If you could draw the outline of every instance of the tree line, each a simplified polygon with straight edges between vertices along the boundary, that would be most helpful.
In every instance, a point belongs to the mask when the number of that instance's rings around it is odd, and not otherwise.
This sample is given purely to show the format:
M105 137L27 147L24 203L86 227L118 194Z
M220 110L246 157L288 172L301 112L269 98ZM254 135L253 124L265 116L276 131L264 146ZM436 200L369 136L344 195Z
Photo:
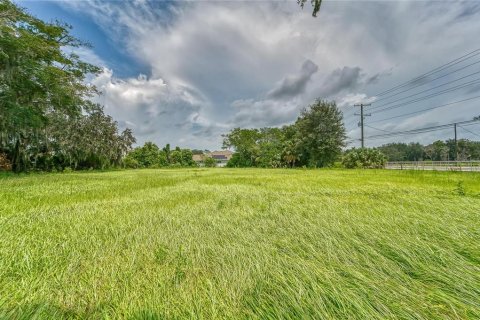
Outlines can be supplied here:
M318 100L303 110L295 123L278 128L274 127L268 127L257 129L236 128L223 136L223 147L235 149L232 159L227 163L227 167L260 167L267 168L290 167L328 167L333 165L348 168L382 168L387 161L414 161L431 160L436 161L457 160L461 161L474 160L480 160L480 142L461 139L456 142L452 139L444 141L436 141L425 146L418 143L389 143L376 148L358 148L344 149L346 136L342 113L338 109L335 103L322 100Z
M47 23L36 18L8 0L0 0L0 166L16 172L38 170L54 170L94 168L99 169L120 165L123 158L136 141L130 129L119 132L117 123L109 116L104 114L103 107L92 102L91 98L99 94L96 88L85 81L86 75L94 75L100 72L99 68L82 60L75 54L66 49L73 49L89 45L70 35L70 26L59 22Z
M125 167L130 168L150 168L173 167L188 167L197 166L193 158L193 152L189 149L182 149L178 146L172 150L169 143L164 148L160 149L154 142L147 142L142 146L136 147L125 156L124 163Z
M450 140L443 141L439 140L427 145L423 145L419 143L388 143L377 148L387 157L389 161L420 161L424 160L441 161L451 161L456 160L460 161L475 160L480 160L480 141L473 141L466 139L459 139L456 144L454 139L448 139Z

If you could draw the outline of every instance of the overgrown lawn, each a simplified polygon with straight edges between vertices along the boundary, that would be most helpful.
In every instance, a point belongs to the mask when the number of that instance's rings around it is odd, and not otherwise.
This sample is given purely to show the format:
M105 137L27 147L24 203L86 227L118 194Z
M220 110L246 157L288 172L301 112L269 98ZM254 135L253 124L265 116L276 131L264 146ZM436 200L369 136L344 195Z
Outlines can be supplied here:
M143 170L14 176L0 176L0 318L93 318L166 319L194 318L213 319L294 319L305 318L328 319L479 319L480 313L480 174L472 173L350 170L191 169L187 170Z

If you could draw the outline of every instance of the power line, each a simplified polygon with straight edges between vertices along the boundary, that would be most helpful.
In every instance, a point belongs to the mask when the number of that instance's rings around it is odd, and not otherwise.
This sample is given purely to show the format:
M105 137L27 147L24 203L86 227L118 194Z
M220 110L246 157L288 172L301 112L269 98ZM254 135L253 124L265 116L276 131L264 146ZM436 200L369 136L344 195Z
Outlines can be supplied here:
M408 85L418 81L428 76L439 72L464 61L476 56L480 54L480 48L473 51L453 60L447 63L418 76L408 81L398 85L392 88L376 94L376 96L382 96L391 92L395 91Z
M368 127L372 129L374 129L379 131L388 132L386 133L391 133L392 131L385 130L374 127L364 124L364 126Z
M476 136L480 137L480 134L475 133L469 130L464 127L459 125L459 127L460 127L464 130Z
M402 131L393 132L366 137L366 139L370 139L387 138L396 136L401 135L417 134L431 132L446 129L456 125L469 124L471 123L480 121L480 120L468 120L464 121L446 124L415 129Z
M457 79L428 89L406 97L386 103L382 105L387 105L395 102L398 101L424 93L431 90L456 82L480 73L480 71L478 71ZM389 97L379 99L373 102L373 103L377 103L380 101L387 100L402 93L406 92L414 88L410 88L410 89L405 90L395 94ZM377 107L373 107L372 110L382 107L380 106Z
M437 80L445 77L452 74L465 69L473 65L480 63L480 60L475 62L458 69L457 69L445 74L438 77L412 87L402 92L405 92L411 90L415 88L420 87L430 82L433 82ZM393 95L389 97L387 97L387 99L393 97ZM375 100L374 102L371 103L375 103Z
M450 129L451 125L450 127L438 128L433 128L426 130L410 132L399 132L395 134L389 135L383 136L385 135L378 135L367 137L365 138L369 140L381 139L385 139L392 138L397 136L401 136L408 135L426 133L433 132L443 130Z
M437 92L429 95L411 100L398 104L378 110L374 112L375 114L400 107L413 103L425 100L441 95L454 91L473 85L478 84L480 84L480 78L479 78L457 86ZM405 99L403 98L398 100L396 101L399 101ZM410 97L405 97L408 98Z
M353 119L353 121L349 121L346 125L345 123L345 126L348 127L356 123L357 123L357 119Z
M399 115L382 119L381 119L369 122L371 123L375 123L393 119L399 118L410 115L415 114L421 113L435 109L440 108L459 103L471 100L480 98L480 96L476 96L470 98L441 105L417 111Z

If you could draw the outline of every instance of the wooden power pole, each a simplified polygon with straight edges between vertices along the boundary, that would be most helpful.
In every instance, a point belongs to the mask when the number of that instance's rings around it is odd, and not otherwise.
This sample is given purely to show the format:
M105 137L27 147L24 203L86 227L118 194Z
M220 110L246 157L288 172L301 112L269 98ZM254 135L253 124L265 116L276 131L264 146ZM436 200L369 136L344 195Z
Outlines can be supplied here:
M372 114L364 114L364 107L369 106L371 106L371 104L367 104L359 103L361 104L357 104L353 105L356 107L360 107L360 114L354 114L356 115L360 115L361 136L361 147L364 148L364 119L366 116L370 116Z
M455 151L455 161L458 161L458 152L457 135L457 123L454 123L454 135Z

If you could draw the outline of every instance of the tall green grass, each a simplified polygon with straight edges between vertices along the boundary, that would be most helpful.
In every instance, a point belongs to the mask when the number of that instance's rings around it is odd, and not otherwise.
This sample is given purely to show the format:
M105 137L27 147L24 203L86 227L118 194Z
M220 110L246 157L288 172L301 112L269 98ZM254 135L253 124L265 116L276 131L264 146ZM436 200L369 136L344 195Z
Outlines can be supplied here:
M0 177L0 318L38 319L93 318L157 319L240 319L244 318L271 319L480 319L480 174L470 173L384 171L220 169L192 169L188 170L146 170L97 173L79 173Z

